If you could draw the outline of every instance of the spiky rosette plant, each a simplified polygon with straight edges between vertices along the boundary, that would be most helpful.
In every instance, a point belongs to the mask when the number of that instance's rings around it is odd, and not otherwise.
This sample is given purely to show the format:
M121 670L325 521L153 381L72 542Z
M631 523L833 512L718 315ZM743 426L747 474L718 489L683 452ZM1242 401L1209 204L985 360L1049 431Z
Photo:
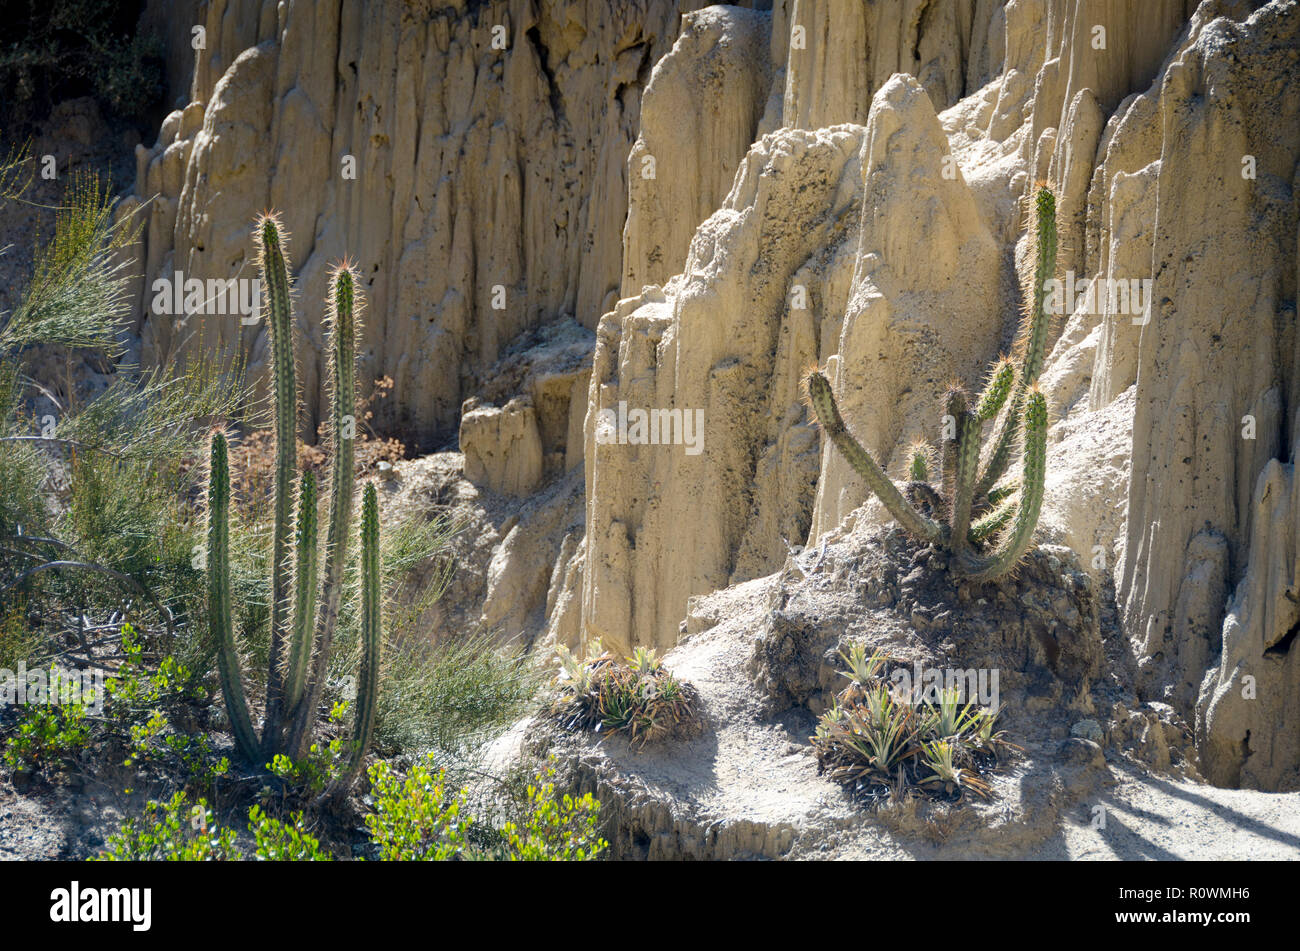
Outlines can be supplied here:
M329 304L331 477L323 582L318 589L317 488L314 474L301 472L295 508L291 485L296 464L297 397L291 300L284 232L274 215L261 217L256 228L266 318L271 338L275 436L275 465L271 573L272 608L266 711L260 740L254 729L242 682L230 600L228 529L230 488L227 437L219 431L212 436L209 483L208 570L209 613L224 696L238 750L250 763L283 754L297 760L311 743L338 615L351 530L354 492L354 410L357 280L353 267L343 263L332 272ZM361 583L361 657L350 760L340 782L345 784L355 777L374 730L381 640L378 504L373 485L367 485L362 506L360 567Z
M815 369L804 379L807 401L827 436L904 530L919 541L950 551L954 568L975 581L991 581L1007 575L1029 549L1041 510L1045 476L1047 417L1046 399L1036 383L1044 361L1050 322L1047 282L1055 275L1057 244L1054 195L1046 185L1039 187L1034 198L1033 271L1016 346L1018 360L1004 356L992 366L986 386L972 407L969 395L959 386L951 387L944 399L944 427L937 480L932 478L930 445L914 442L909 455L909 481L898 487L847 429L827 378ZM1000 485L1019 444L1023 465L1019 483ZM981 445L985 424L992 424L987 449Z

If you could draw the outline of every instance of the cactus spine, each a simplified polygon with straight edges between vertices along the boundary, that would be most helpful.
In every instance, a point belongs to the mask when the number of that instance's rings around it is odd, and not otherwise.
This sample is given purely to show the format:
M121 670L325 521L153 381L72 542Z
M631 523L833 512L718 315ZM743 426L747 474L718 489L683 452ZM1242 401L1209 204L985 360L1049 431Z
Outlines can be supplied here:
M1048 283L1055 273L1057 244L1054 195L1043 185L1034 196L1034 271L1017 346L1019 362L1004 357L992 366L987 384L971 410L966 393L959 387L951 388L944 401L945 414L938 487L928 483L927 449L914 445L910 451L909 480L902 493L845 426L827 378L813 370L804 380L809 405L828 437L904 530L919 540L949 549L956 569L976 581L994 580L1010 572L1029 549L1041 510L1046 468L1047 404L1036 382L1044 361L1050 324ZM1023 474L1017 486L995 485L1005 475L1017 443L1023 444ZM991 446L981 465L980 438L984 423L993 422Z
M271 339L275 446L274 497L271 572L271 617L270 660L267 693L267 722L279 722L284 702L283 687L284 650L288 624L290 579L289 542L293 500L290 488L296 467L297 399L289 276L284 254L284 241L277 220L266 215L259 224L259 258L262 281L266 291L263 310ZM275 742L269 742L264 752L269 756L275 752Z
M361 629L362 657L359 672L352 754L345 778L349 783L360 770L365 749L373 732L376 720L381 646L381 600L380 587L378 503L374 484L366 484L363 496L361 526L362 587L361 594Z
M272 633L265 720L260 743L253 729L243 688L233 633L230 600L228 540L229 474L226 437L219 432L212 437L209 488L208 594L209 612L227 708L240 754L250 761L282 752L296 758L310 744L338 615L351 523L354 489L354 404L356 281L352 268L344 263L333 272L331 292L331 410L333 451L323 593L317 604L319 570L316 478L310 471L301 474L291 547L290 523L294 516L290 485L296 462L296 393L293 368L292 316L283 232L274 217L267 215L258 223L263 283L272 338L276 437L276 464L272 572ZM373 486L368 486L361 533L362 651L354 744L345 779L349 784L358 772L375 723L382 630L378 538L378 505ZM291 582L289 547L294 551Z
M355 275L351 267L345 264L336 269L331 284L328 319L330 330L330 363L329 370L331 459L330 511L326 550L325 576L321 608L316 620L313 651L315 657L309 683L294 715L289 746L292 756L301 756L309 742L338 616L354 498L354 485L356 286Z
M257 741L244 697L238 657L233 636L233 619L228 564L229 478L227 441L224 433L216 432L211 438L208 495L208 514L207 581L210 628L217 651L219 673L229 718L238 749L247 753L257 748Z

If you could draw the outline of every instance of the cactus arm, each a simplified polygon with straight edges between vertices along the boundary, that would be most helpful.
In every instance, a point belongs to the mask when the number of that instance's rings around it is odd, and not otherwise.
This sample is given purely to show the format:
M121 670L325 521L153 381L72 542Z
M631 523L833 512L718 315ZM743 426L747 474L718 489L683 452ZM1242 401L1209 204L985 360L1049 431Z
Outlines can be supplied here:
M382 607L380 582L379 529L377 495L372 482L366 485L363 495L360 539L361 549L361 635L362 654L358 674L355 720L351 758L342 784L347 787L359 772L376 723L382 641Z
M968 534L968 539L971 544L980 544L992 537L1004 528L1010 521L1017 509L1017 504L1013 498L1003 497L1001 503L985 514L977 521L971 525Z
M960 387L954 386L946 394L944 404L944 425L940 443L941 458L940 462L941 474L940 493L946 501L944 509L947 514L951 514L951 508L956 492L959 441L961 422L968 412L967 395ZM951 425L952 436L948 437L949 420L953 421Z
M1006 401L1012 390L1015 376L1015 364L1005 357L996 364L985 389L981 395L975 411L976 417L981 423L994 419Z
M976 487L976 498L987 493L1004 474L1011 460L1023 410L1026 391L1036 382L1044 361L1050 324L1048 283L1055 275L1057 252L1057 237L1054 195L1047 186L1039 187L1035 197L1034 257L1035 261L1033 283L1026 297L1029 303L1027 322L1022 319L1022 330L1016 346L1022 361L1020 371L1011 399L1010 411L1003 415L984 470Z
M889 512L908 533L921 540L929 542L939 541L943 533L940 525L914 509L867 451L848 431L834 399L829 381L820 372L812 371L806 379L809 404L826 433L840 452L881 501Z
M1023 474L1020 493L1014 521L1000 542L996 551L987 556L975 556L968 551L960 560L962 571L976 582L995 580L1010 572L1024 555L1031 543L1041 510L1045 481L1047 417L1046 400L1041 391L1036 388L1029 392L1026 403L1024 426Z
M988 506L995 508L1012 496L1019 490L1019 483L1011 483L1009 484L995 487L989 490L986 495L986 499Z
M239 754L249 761L257 761L259 745L250 717L243 689L238 655L234 641L229 570L229 499L230 495L227 440L219 431L211 437L208 492L207 583L209 623L212 639L216 646L219 675L229 720Z
M285 689L286 709L293 710L301 699L309 660L314 629L318 571L316 481L313 472L305 471L301 477L297 511L296 553L295 601Z
M1034 234L1035 250L1035 265L1031 317L1023 343L1023 363L1021 380L1026 387L1036 382L1045 358L1050 319L1048 311L1049 282L1055 275L1057 251L1057 236L1055 210L1055 198L1049 187L1039 187L1035 200L1036 222Z
M289 277L284 251L284 238L277 220L268 214L259 221L260 263L265 293L265 311L271 339L275 437L274 514L272 541L271 630L267 691L267 713L263 741L265 755L275 753L282 726L285 641L289 625L291 568L289 558L293 498L291 484L296 465L297 403Z
M958 551L968 545L967 534L970 525L972 507L979 463L979 434L981 426L978 416L968 411L957 419L957 430L955 487L950 525L952 544Z
M1020 421L1024 403L1024 387L1018 380L1013 390L1009 406L999 419L995 427L990 450L975 489L976 498L986 496L991 488L1005 473L1012 459L1015 442L1020 430Z
M313 658L304 690L294 713L290 743L291 755L298 756L309 743L328 663L328 655L337 621L352 518L354 483L356 290L355 273L344 265L336 271L331 285L330 322L331 355L330 360L331 409L330 428L332 451L329 513L322 602L316 621Z

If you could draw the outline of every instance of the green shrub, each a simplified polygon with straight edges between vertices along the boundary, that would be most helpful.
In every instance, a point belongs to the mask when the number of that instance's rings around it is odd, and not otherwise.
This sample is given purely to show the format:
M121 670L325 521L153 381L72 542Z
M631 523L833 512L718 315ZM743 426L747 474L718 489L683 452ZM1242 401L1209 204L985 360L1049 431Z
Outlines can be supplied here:
M398 776L385 761L374 764L369 771L373 808L364 819L373 855L384 861L444 861L451 860L576 861L596 859L609 845L598 835L599 803L590 795L556 797L553 768L547 767L528 784L527 800L518 821L506 821L500 829L492 829L469 814L467 791L448 786L445 772L435 768L432 754L414 764L405 776ZM308 828L307 816L301 811L291 812L286 823L255 804L248 812L248 829L252 836L252 850L239 850L237 833L219 824L204 798L193 804L179 791L168 802L149 801L141 818L127 818L99 858L103 860L231 860L245 857L279 861L320 861L332 858Z
M253 806L249 812L249 831L254 835L254 857L259 860L276 861L329 861L333 858L321 848L319 840L306 831L306 821L301 811L291 814L289 824L267 815L259 806Z
M475 819L465 814L467 796L464 791L450 792L445 783L445 772L434 768L434 756L413 765L406 777L398 778L384 761L370 767L369 775L374 811L366 817L366 827L380 859L388 861L443 861L467 856L469 849L469 833Z
M528 810L521 824L507 822L503 829L510 859L526 861L582 861L596 858L608 847L608 843L598 835L599 803L588 793L576 798L566 794L557 800L553 781L554 769L548 766L537 780L527 787Z
M17 726L6 741L2 760L11 771L32 773L46 766L69 761L83 751L91 737L84 705L79 702L70 704L39 704L29 703L24 706Z
M240 858L236 845L236 833L217 824L213 813L202 798L192 806L183 792L176 792L166 803L150 800L141 819L127 818L120 831L109 837L107 849L97 858L108 861L227 861Z
M163 46L159 38L136 32L142 3L107 0L23 0L10 5L0 26L0 99L7 103L11 121L23 125L40 120L57 101L76 96L91 95L111 111L131 121L147 120L162 100L164 73Z
M365 821L381 860L421 860L482 859L524 861L578 861L596 859L609 845L598 835L599 803L589 794L556 798L553 767L548 766L527 785L526 798L519 819L506 821L498 831L485 827L484 823L467 814L467 792L450 792L444 771L435 769L433 754L413 766L405 778L395 777L387 763L377 763L370 772L374 810Z

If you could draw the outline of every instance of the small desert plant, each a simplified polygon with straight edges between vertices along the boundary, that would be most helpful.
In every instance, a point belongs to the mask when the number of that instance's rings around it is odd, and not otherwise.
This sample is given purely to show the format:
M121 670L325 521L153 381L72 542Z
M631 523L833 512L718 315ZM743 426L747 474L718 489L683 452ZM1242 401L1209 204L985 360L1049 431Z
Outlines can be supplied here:
M888 686L884 671L889 658L879 650L868 654L864 646L856 642L840 655L851 667L841 674L851 682L833 698L830 706L821 716L811 740L821 771L833 779L871 796L899 796L911 789L948 797L968 792L982 798L991 797L991 787L982 775L996 768L1002 754L1018 749L995 726L997 712L962 703L957 689L942 690L934 699L907 696Z
M239 858L235 831L218 825L212 811L203 799L192 805L183 792L176 792L168 801L148 801L141 818L127 818L119 831L109 837L106 850L97 857L102 861L227 861Z
M0 760L13 772L31 773L47 766L67 763L83 752L90 739L90 730L86 720L85 705L78 703L52 705L29 703L23 707L20 721L7 740Z
M652 739L690 735L700 728L698 695L692 686L681 681L665 668L653 649L638 648L624 663L618 663L608 651L579 659L562 645L558 650L561 669L558 678L559 695L553 708L566 728L582 728L624 733L632 740L644 743Z
M330 480L329 521L320 605L317 601L318 559L316 482L311 471L302 473L297 496L296 525L290 484L296 463L297 398L289 275L285 249L286 238L276 217L265 215L257 226L266 316L271 330L276 452L274 515L271 556L271 600L266 712L261 740L255 735L243 687L233 628L228 551L230 484L227 438L221 431L212 436L208 496L208 609L213 639L219 646L219 671L229 717L239 751L251 763L281 754L298 761L311 743L338 617L352 516L354 485L353 442L355 434L354 385L357 296L356 276L351 266L341 265L333 272L330 297L332 470ZM365 485L361 522L361 657L355 704L355 723L350 762L339 778L339 789L349 784L358 772L375 726L381 643L378 501L373 483Z
M995 580L1009 573L1029 549L1041 509L1046 465L1047 404L1036 382L1044 360L1050 320L1047 282L1054 276L1057 244L1054 195L1045 185L1037 191L1033 282L1026 293L1027 308L1018 342L1019 364L1006 356L993 365L987 385L972 409L967 391L954 385L945 396L942 449L938 484L931 483L931 448L925 443L913 444L909 462L909 481L900 489L845 426L827 377L814 369L805 379L806 400L827 435L903 529L918 540L952 552L955 569L977 581ZM998 485L1009 466L1018 441L1022 442L1023 471L1018 485ZM989 450L981 456L980 438L985 423L994 424Z

